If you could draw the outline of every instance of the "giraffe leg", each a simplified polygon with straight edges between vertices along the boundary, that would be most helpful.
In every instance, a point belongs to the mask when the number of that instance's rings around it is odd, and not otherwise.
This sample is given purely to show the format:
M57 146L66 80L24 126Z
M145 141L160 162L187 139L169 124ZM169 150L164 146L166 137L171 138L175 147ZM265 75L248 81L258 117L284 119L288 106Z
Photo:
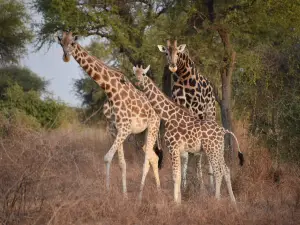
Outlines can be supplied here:
M215 191L214 182L213 170L210 162L208 162L209 164L209 173L210 187L211 191L214 192Z
M198 156L198 154L196 155L195 153L196 158L197 156L196 164L197 176L198 180L200 183L200 188L202 192L204 190L204 186L203 177L201 165L202 161L202 154L204 153L200 152Z
M218 166L214 168L213 166L213 168L215 176L216 187L215 194L216 199L218 199L219 201L220 197L220 190L223 176L221 172L220 174L220 169L221 169L219 165Z
M179 150L178 149L174 149L174 150L172 153L172 168L174 187L174 199L175 203L180 204L181 202L181 172L180 170L181 166Z
M140 190L139 199L141 200L146 177L149 170L150 164L151 164L154 174L156 182L157 188L159 191L160 189L160 182L158 170L158 157L153 150L159 129L159 120L156 121L158 122L151 124L148 128L146 138L146 146L142 147L145 152L145 159L143 169L143 173Z
M214 149L209 149L208 153L207 151L207 155L210 165L212 166L213 174L215 178L215 197L218 199L220 199L220 189L223 176L222 168L220 166L220 159L218 155L213 155Z
M186 178L187 174L188 160L188 156L189 158L188 152L183 152L183 154L182 152L180 156L181 158L181 170L182 182L182 186L183 190L186 190L186 182L187 184Z
M106 165L106 186L109 191L110 185L110 167L112 159L116 151L123 151L123 148L120 149L120 148L124 141L130 133L129 130L123 130L123 132L120 128L120 132L118 132L117 136L111 148L110 149L104 157L104 161ZM122 167L121 169L123 169Z
M235 205L236 205L236 201L233 193L231 181L230 170L225 164L224 162L224 173L225 181L227 186L228 192L230 196L231 200L234 204Z
M123 145L121 145L118 150L118 154L119 164L121 170L122 176L122 188L124 196L127 198L127 193L126 176L126 164L124 156Z
M146 151L145 152L145 158L143 166L143 173L140 187L139 200L143 199L142 198L142 194L145 182L146 177L150 167L150 164L148 159L148 155Z

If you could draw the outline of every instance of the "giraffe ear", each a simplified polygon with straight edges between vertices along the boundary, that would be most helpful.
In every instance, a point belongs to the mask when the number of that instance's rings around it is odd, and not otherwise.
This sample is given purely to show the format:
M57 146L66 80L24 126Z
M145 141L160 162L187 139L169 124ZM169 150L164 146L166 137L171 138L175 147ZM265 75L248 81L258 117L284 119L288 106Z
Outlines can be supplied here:
M74 41L77 41L78 39L78 35L75 35L74 37Z
M53 37L55 41L55 42L60 43L62 38L60 37L59 36L57 31L53 36Z
M183 44L181 45L177 48L179 52L183 52L186 46L186 44Z
M149 66L145 69L144 70L144 74L146 74L150 68L150 65L147 65Z
M166 52L167 50L165 46L161 45L157 45L157 46L161 53L162 52Z
M133 67L134 75L136 73L136 69L137 69L134 65Z

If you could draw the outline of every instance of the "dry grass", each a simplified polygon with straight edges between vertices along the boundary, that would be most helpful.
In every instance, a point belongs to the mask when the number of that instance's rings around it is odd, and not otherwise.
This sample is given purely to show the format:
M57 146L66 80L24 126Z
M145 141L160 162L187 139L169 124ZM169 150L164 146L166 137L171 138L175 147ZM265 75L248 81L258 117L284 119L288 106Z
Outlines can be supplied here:
M268 151L257 147L254 140L243 135L243 129L237 131L242 149L245 153L246 164L243 168L239 168L237 159L230 167L232 172L233 188L238 202L239 212L235 211L230 203L224 182L222 186L222 200L216 201L211 194L199 193L194 177L195 172L193 159L190 161L188 190L183 195L183 201L180 207L174 205L172 199L173 188L169 155L165 151L164 166L160 173L162 188L162 194L157 194L152 170L148 174L142 204L138 204L137 198L144 154L141 149L136 150L132 143L126 142L125 153L127 165L127 176L129 199L124 201L121 192L121 179L117 159L113 159L112 174L112 188L110 192L105 191L103 157L113 141L101 129L75 128L68 130L58 130L47 133L38 133L28 130L9 126L6 138L0 139L0 206L0 219L2 224L84 224L88 225L97 224L298 224L300 220L300 169L292 165L281 165L280 182L274 182L274 166Z

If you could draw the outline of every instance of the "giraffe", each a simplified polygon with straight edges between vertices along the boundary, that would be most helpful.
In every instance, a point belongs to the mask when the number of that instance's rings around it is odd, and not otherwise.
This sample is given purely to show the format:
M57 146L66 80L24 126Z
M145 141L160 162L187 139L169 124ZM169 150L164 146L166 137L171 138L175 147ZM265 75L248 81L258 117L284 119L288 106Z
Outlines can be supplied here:
M177 39L172 43L167 39L167 46L158 45L158 49L162 52L166 54L167 62L168 60L169 69L173 74L174 84L172 90L172 98L176 103L185 107L198 116L199 119L216 120L215 95L214 97L213 88L209 81L199 73L194 63L184 51L187 44L183 44L177 47ZM182 183L184 190L186 187L186 179L188 160L189 156L187 152L181 156L183 162L182 165ZM203 190L204 185L201 166L202 154L200 153L196 153L197 159L196 163L197 165L197 177ZM210 163L209 165L209 177L211 189L214 189L212 170Z
M106 129L109 134L113 137L116 138L117 134L117 130L115 121L115 117L113 111L113 109L110 104L108 100L106 100L103 105L103 115L105 116L107 123ZM156 145L157 144L154 149L155 153L159 156L158 167L160 170L162 167L162 161L163 157L161 149L162 149L162 147L160 141L160 134L158 131L158 137L156 141ZM141 148L145 151L145 145Z
M145 94L154 109L161 119L165 121L165 142L172 159L172 167L174 187L174 199L176 203L181 203L181 174L180 169L181 163L181 159L180 155L184 152L198 152L202 149L206 154L210 163L212 166L216 184L215 196L218 200L220 197L220 188L223 177L224 177L230 197L232 202L236 205L236 201L232 190L230 174L230 170L225 163L224 156L224 135L227 133L233 135L239 148L236 136L231 132L218 125L216 121L212 120L200 120L193 115L185 108L177 104L167 97L146 74L150 67L150 65L145 69L137 67L133 67L133 70L141 88ZM244 160L242 152L239 150L238 155L242 167Z
M86 50L77 43L77 36L73 36L72 32L63 32L62 37L56 36L58 42L61 46L63 50L63 60L69 63L71 55L87 73L105 92L111 105L115 123L117 134L113 144L105 156L104 159L106 166L106 186L109 191L110 185L110 167L112 159L116 151L118 152L119 163L122 174L122 187L125 198L127 197L126 174L126 163L124 158L123 145L124 140L132 133L139 133L147 129L146 141L145 154L145 159L143 167L143 172L140 190L140 198L141 198L146 176L147 173L151 164L155 177L157 188L160 189L160 183L158 171L158 156L154 153L153 148L155 141L157 137L160 123L160 119L143 93L135 88L126 78L122 73L106 65L100 60L93 56L90 56Z

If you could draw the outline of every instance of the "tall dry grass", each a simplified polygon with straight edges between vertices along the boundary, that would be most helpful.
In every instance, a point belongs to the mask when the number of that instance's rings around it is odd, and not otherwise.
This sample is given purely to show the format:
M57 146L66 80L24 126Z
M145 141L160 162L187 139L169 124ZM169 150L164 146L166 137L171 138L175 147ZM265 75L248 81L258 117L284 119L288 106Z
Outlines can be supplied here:
M103 157L110 147L112 140L103 129L80 128L76 127L48 132L36 132L11 125L7 127L4 137L0 139L0 214L1 224L84 224L88 225L97 224L221 224L299 224L300 218L300 169L291 164L284 164L280 165L279 181L274 182L274 175L278 170L274 170L274 164L268 151L257 146L255 139L247 137L243 129L237 131L241 147L245 154L246 164L240 169L237 159L230 165L234 192L238 202L239 213L235 211L230 202L225 185L222 185L222 199L218 202L211 193L200 193L195 177L195 171L193 158L189 164L188 177L188 188L184 194L181 207L174 205L172 196L173 188L169 156L165 150L164 166L160 173L162 188L162 194L157 194L154 178L151 169L147 178L142 204L138 204L137 199L144 155L141 149L137 149L132 142L127 142L125 148L125 155L127 164L128 200L123 199L121 191L121 178L117 160L114 158L111 170L112 180L110 193L105 190Z

